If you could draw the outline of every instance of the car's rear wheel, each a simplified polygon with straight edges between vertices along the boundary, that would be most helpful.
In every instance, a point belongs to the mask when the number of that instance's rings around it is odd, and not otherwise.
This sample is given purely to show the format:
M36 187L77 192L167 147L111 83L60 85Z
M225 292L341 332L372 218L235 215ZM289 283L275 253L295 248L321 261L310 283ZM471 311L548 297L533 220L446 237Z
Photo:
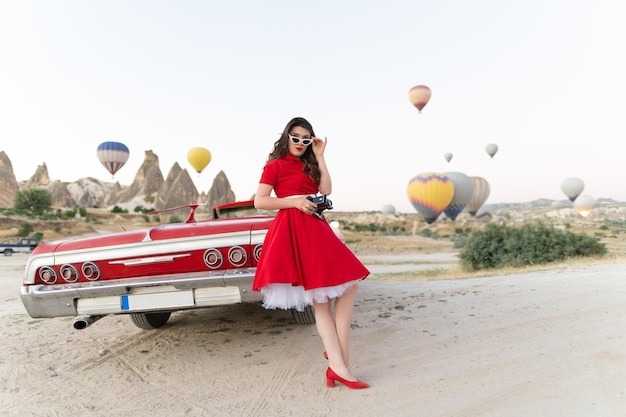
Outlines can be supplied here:
M297 324L315 324L316 321L313 307L309 305L309 306L305 307L304 311L298 311L295 309L291 309L292 315Z
M166 324L170 317L171 312L161 312L157 313L130 313L131 321L138 327L144 329L155 329L160 327Z
M12 256L13 252L13 250L11 249L5 249L4 252L4 256Z

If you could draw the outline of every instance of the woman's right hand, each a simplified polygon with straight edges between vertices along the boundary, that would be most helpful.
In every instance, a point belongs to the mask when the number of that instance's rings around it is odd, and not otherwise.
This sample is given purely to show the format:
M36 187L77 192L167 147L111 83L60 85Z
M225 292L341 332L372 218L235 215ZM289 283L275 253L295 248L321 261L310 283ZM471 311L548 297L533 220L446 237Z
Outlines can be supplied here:
M299 197L293 199L294 201L294 205L293 207L307 214L312 215L315 209L315 207L314 203L309 200L305 197Z

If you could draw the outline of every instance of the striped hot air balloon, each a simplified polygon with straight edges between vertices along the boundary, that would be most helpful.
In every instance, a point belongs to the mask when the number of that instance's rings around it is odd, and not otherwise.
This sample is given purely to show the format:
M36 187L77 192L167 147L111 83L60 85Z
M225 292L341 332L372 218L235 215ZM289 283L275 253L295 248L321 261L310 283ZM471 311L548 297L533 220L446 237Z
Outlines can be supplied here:
M421 111L424 107L429 101L431 97L431 92L430 88L424 85L416 85L409 90L408 95L410 101L418 110L421 114Z
M471 179L473 183L473 191L472 196L469 202L467 203L466 208L470 215L475 216L478 211L483 205L486 201L489 196L490 192L490 186L487 180L481 177L477 176L472 176Z
M126 163L129 157L129 150L127 146L119 142L108 141L100 144L97 149L97 154L98 158L104 167L114 176L117 171Z

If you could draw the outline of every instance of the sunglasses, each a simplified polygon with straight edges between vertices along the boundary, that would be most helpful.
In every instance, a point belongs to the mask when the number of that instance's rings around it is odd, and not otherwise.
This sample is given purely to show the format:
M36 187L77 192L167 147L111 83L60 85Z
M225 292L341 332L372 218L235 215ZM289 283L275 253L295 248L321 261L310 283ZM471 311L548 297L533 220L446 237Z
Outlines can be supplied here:
M302 145L306 146L310 145L313 141L313 139L309 138L304 138L304 139L294 136L288 134L288 136L292 143L296 145L301 143L302 141Z

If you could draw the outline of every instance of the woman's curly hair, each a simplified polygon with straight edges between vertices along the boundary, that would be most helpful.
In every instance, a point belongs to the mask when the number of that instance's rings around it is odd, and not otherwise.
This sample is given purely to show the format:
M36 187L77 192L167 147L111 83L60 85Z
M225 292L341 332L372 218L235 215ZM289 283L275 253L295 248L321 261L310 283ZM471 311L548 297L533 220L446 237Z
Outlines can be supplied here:
M293 127L298 126L307 129L310 133L311 138L315 137L312 125L305 119L301 117L296 117L287 123L279 139L274 143L274 147L267 160L268 162L275 159L279 159L285 156L289 153L288 143L289 139L288 135ZM301 158L304 163L303 172L313 179L316 184L319 184L321 175L317 160L312 150L312 146L308 146Z

